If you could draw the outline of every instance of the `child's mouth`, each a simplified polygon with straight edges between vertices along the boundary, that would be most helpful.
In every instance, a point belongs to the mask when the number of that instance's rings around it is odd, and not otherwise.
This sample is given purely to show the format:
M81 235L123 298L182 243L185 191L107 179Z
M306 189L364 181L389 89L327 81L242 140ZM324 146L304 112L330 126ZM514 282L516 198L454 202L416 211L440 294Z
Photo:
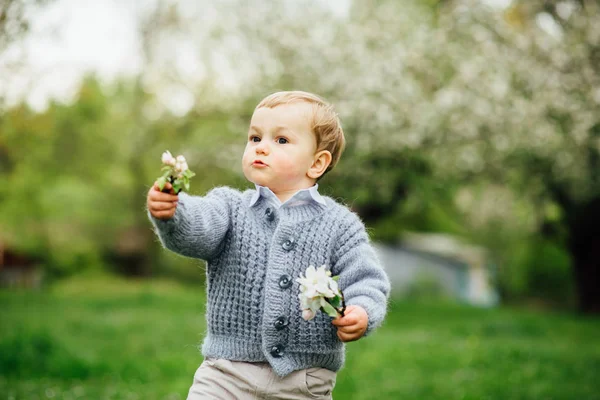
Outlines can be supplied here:
M268 165L264 163L261 161L257 160L253 162L253 165L256 166L266 166Z

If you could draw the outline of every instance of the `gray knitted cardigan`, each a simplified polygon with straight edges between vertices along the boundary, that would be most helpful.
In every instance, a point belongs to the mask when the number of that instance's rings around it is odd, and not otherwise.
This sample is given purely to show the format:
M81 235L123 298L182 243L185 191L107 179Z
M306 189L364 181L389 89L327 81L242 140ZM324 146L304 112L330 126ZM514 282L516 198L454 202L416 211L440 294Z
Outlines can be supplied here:
M179 255L207 260L207 333L202 346L202 356L253 362L268 361L277 375L284 376L296 370L318 366L337 371L344 365L345 347L337 336L337 327L331 324L332 318L320 311L311 321L302 320L299 299L299 283L295 281L311 265L317 266L326 265L334 275L341 275L338 283L344 294L347 305L359 305L365 309L369 318L366 336L381 324L386 314L390 283L370 244L366 230L359 217L344 206L324 195L327 207L314 201L291 207L276 208L261 196L256 204L249 208L250 199L257 190L248 190L242 193L227 186L212 189L205 197L192 196L181 191L175 215L169 220L160 220L148 215L163 246Z

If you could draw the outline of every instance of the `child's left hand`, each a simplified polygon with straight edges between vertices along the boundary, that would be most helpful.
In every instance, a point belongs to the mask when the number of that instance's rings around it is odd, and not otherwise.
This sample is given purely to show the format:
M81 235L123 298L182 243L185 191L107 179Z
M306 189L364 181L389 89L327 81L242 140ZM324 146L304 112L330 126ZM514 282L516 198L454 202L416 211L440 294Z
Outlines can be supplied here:
M368 324L368 313L360 306L349 305L346 308L344 317L338 317L332 320L332 323L338 327L337 336L343 342L348 342L357 340L364 335Z

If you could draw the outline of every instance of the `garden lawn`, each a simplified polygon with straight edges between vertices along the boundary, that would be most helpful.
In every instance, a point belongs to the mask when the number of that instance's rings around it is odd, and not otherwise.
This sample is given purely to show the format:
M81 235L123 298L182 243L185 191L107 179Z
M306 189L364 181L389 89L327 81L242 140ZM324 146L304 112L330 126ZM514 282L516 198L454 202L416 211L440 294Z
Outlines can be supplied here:
M0 399L141 399L185 399L195 371L202 359L197 349L205 332L203 288L186 286L168 281L136 281L99 277L73 279L59 283L44 292L0 291ZM600 319L566 314L506 309L480 309L454 304L433 303L429 304L392 300L386 323L372 336L347 345L347 362L338 375L333 399L438 399L442 400L465 399L600 399Z

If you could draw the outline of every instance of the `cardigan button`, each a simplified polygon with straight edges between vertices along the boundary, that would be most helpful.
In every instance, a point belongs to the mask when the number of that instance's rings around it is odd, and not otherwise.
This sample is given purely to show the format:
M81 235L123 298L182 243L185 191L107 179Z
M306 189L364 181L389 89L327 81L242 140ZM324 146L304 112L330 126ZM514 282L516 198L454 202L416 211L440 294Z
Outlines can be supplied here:
M289 238L283 242L282 246L284 250L288 251L292 250L295 246L296 245L295 240L293 237L291 237Z
M289 323L289 321L287 317L285 316L281 316L277 318L274 323L274 327L278 330L281 330L285 328Z
M272 222L274 220L275 216L275 214L271 208L267 208L265 211L266 219L270 222Z
M273 357L278 358L282 357L284 354L284 346L279 344L272 347L270 353Z
M292 286L292 277L286 273L279 278L279 285L282 289L286 289Z

